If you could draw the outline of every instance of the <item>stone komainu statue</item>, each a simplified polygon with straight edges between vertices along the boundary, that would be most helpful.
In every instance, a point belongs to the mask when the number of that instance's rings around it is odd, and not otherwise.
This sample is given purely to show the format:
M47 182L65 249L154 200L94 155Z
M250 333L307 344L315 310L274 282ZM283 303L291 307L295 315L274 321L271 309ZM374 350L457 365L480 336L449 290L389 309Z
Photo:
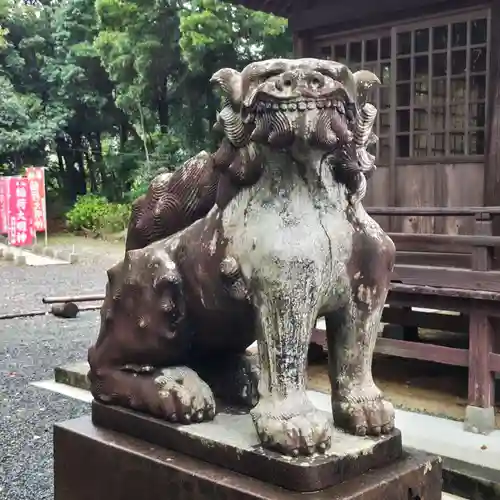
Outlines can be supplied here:
M379 80L370 72L353 73L341 63L313 59L277 60L252 63L240 73L230 69L219 70L212 79L224 96L217 124L225 136L216 154L199 153L167 180L161 176L153 181L147 194L135 202L127 239L125 259L108 271L109 280L101 315L101 326L97 342L89 349L90 379L95 399L143 411L173 422L187 423L213 419L216 412L215 398L248 406L261 442L266 447L293 455L323 452L330 446L332 425L326 414L317 411L306 395L305 377L310 333L320 315L326 320L334 424L358 435L392 432L395 412L372 380L372 357L395 256L394 244L360 204L366 189L366 178L375 169L374 158L366 148L377 139L371 131L377 111L367 100L368 89ZM245 350L257 339L259 360L252 359Z

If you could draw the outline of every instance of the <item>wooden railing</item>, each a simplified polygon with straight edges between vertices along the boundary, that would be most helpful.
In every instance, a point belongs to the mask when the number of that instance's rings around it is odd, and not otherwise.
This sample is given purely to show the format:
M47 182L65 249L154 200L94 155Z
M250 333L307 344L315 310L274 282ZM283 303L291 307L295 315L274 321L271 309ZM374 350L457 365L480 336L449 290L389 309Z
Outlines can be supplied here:
M490 408L494 403L494 372L500 372L500 355L495 350L495 346L500 347L499 332L494 330L495 323L500 317L500 272L493 267L495 249L500 248L500 237L492 235L492 218L500 215L500 207L429 208L425 207L386 207L366 209L373 216L385 216L474 217L474 235L464 235L389 233L397 248L396 264L387 303L389 307L384 310L383 322L402 325L411 333L402 340L381 337L377 343L376 352L381 354L430 361L469 368L469 405ZM417 331L418 327L469 333L469 349L462 349L419 342ZM319 341L324 338L324 332L315 332L314 337ZM442 314L438 311L455 311L461 315ZM413 308L426 308L435 312L414 311Z

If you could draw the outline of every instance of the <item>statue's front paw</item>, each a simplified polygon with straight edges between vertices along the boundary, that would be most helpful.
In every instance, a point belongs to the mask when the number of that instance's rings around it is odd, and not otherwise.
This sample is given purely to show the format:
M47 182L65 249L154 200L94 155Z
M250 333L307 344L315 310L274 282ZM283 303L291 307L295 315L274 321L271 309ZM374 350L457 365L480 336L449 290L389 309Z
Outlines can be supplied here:
M335 425L355 435L363 436L368 435L377 436L383 434L387 434L393 431L395 426L395 413L393 405L389 402L383 399L381 392L375 387L368 388L358 388L350 393L341 398L333 400L332 407Z
M158 390L162 415L169 421L187 424L194 422L199 422L213 420L215 415L216 407L213 393L209 386L192 369L185 367L164 368L161 372L155 379L155 384Z
M311 455L317 452L324 453L330 447L332 432L332 423L329 415L316 409L310 402L303 397L289 397L284 400L262 399L257 406L251 411L252 417L263 447L293 456L304 455Z

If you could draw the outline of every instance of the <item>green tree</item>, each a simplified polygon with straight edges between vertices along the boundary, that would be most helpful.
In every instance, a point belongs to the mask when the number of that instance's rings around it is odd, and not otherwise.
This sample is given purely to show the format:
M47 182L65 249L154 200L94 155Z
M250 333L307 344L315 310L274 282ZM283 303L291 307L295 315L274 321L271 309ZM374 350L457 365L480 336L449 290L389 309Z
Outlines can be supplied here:
M51 17L51 24L53 36L53 56L47 59L43 71L50 84L50 98L69 111L67 124L55 140L59 175L71 199L86 192L88 188L93 192L103 192L111 197L118 197L130 180L121 176L115 176L113 170L107 169L103 156L103 140L109 136L119 136L121 148L127 140L132 129L127 117L116 105L113 95L114 86L102 65L100 57L93 43L98 34L97 17L93 0L69 0L56 6Z
M197 150L216 146L211 131L218 105L209 83L210 76L219 68L228 66L240 69L253 59L290 55L292 44L285 20L213 0L193 0L187 3L176 0L59 0L19 3L14 0L0 0L0 163L2 172L18 173L27 165L50 166L48 180L55 198L72 203L80 195L90 192L115 200L127 199L144 189L153 175L160 170L174 169Z
M210 133L219 104L209 83L211 75L223 66L241 69L252 61L274 57L289 57L292 52L292 40L288 29L286 20L273 16L216 0L193 0L184 4L180 17L180 43L183 59L187 64L190 72L186 82L185 107L190 121L186 123L185 133L194 144L205 147L210 145L213 138Z
M47 155L47 144L66 122L68 115L67 110L47 99L48 84L42 73L43 62L45 55L50 49L50 33L47 13L37 5L28 5L21 3L3 1L0 7L0 23L2 27L2 35L0 47L0 92L1 96L0 113L0 161L8 166L9 172L17 172L27 163L43 163Z

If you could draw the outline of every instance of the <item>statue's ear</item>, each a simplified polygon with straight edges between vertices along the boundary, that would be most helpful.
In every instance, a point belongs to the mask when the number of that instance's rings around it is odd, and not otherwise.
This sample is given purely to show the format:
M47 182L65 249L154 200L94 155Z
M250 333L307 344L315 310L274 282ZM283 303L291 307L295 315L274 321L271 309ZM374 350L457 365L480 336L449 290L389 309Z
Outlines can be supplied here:
M353 74L356 90L356 96L358 107L361 108L367 101L369 91L373 86L382 84L379 79L374 73L366 70L360 70Z
M217 71L210 80L210 83L219 88L224 97L228 98L234 108L239 108L241 104L242 92L242 81L241 74L236 70L229 68L224 68Z

